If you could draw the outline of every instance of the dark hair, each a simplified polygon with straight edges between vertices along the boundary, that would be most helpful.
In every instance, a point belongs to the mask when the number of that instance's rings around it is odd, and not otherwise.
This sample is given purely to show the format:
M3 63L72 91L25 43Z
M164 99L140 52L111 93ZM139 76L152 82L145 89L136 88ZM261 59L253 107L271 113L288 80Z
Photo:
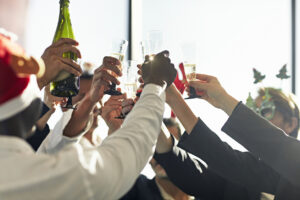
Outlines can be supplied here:
M30 131L31 133L32 128L38 119L39 119L42 108L42 104L41 99L37 98L32 101L30 105L20 112L9 118L2 121L0 121L0 135L16 136L24 139L30 136Z
M299 109L297 105L295 96L291 93L286 93L281 90L282 89L271 88L273 87L269 87L265 88L260 88L258 93L261 97L265 95L265 90L268 89L270 95L276 107L276 111L280 112L281 113L283 117L285 122L290 122L292 117L295 117L297 120L297 126L290 134L291 137L297 138L299 129Z
M88 72L89 71L84 71L80 77L81 81L82 79L87 80L92 80L93 78L93 74Z
M181 129L179 123L173 118L165 118L164 117L163 122L166 126L167 127L176 127L178 131L179 135L180 138L181 136Z
M81 81L83 79L87 80L91 80L93 77L93 72L92 67L93 69L94 64L90 62L84 62L82 65L83 72L81 76L80 77Z

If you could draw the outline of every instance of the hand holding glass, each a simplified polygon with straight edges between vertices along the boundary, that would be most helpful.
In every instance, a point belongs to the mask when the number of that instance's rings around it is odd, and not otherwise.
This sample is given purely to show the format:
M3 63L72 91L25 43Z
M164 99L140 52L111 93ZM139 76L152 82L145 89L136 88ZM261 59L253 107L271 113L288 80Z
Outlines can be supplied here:
M187 81L191 81L196 80L196 64L184 63L184 68L187 80ZM190 93L189 97L185 98L186 99L191 99L199 97L196 93L195 88L191 87L189 87L189 93Z
M111 56L118 59L121 63L121 65L124 58L126 50L127 50L128 42L127 40L120 40L122 41L117 41L112 44L112 51ZM121 95L122 93L116 90L116 84L112 83L110 86L110 89L104 92L105 94L114 95ZM112 72L112 76L113 74L116 78L118 76ZM122 66L123 65L119 66L122 67ZM122 71L122 68L121 69Z

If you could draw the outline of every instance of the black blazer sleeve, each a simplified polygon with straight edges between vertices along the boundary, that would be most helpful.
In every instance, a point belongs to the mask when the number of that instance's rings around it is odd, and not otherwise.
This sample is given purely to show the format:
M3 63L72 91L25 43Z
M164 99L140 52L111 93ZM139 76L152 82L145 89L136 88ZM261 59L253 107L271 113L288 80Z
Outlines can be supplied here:
M46 138L50 131L48 124L46 124L45 128L42 130L40 130L36 129L35 133L30 137L25 140L32 146L32 148L36 151L37 151L39 147L45 138ZM45 103L43 103L42 112L40 116L40 118L46 113L50 110Z
M188 194L202 199L218 200L223 199L224 191L225 180L216 174L207 169L207 167L199 161L190 157L190 155L185 151L176 146L174 146L171 151L163 154L159 154L155 153L154 158L165 170L170 180L178 187L183 191Z
M205 161L211 170L228 180L232 181L233 183L241 185L247 188L269 193L273 194L275 193L277 184L279 180L279 175L270 167L260 160L254 157L251 153L234 150L226 143L221 141L219 137L212 131L199 119L193 130L189 135L185 133L182 137L178 145L179 146L184 149Z
M240 103L235 109L222 129L225 132L245 147L257 157L261 159L272 168L296 186L300 186L300 141L288 136L280 129L276 127L271 123L258 115L242 103Z

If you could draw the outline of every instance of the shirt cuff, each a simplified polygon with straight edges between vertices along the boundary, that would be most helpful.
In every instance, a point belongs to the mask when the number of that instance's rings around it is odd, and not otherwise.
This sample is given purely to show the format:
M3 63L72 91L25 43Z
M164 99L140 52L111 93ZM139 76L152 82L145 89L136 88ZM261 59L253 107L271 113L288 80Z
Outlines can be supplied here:
M163 85L165 86L162 86L154 84L147 84L143 90L141 95L141 99L144 95L145 96L149 94L155 94L159 96L164 102L166 98L165 92L166 86L166 84Z

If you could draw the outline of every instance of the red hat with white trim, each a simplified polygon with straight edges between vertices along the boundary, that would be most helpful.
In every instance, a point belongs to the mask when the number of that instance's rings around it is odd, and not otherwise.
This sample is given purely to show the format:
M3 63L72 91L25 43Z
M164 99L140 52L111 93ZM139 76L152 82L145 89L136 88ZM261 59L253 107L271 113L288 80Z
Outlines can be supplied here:
M0 33L0 122L10 118L26 109L30 105L34 99L39 98L40 91L37 85L36 79L36 75L40 76L43 75L45 67L42 61L38 61L32 57L28 57L20 46L12 42L9 38L4 35Z

